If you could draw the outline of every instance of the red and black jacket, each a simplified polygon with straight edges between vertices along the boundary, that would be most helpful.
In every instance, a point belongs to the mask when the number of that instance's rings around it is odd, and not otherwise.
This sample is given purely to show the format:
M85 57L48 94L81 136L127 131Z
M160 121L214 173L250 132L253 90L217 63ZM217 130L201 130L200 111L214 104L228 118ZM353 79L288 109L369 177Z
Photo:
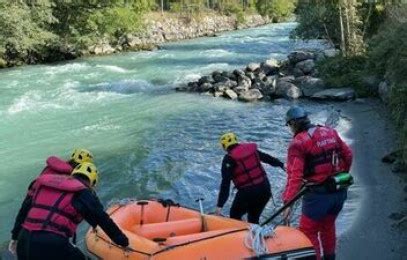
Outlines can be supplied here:
M230 183L233 181L236 186L242 189L256 185L261 186L263 183L266 190L270 188L264 169L261 165L260 162L266 163L275 167L284 167L284 163L277 159L257 149L256 144L239 144L232 147L228 153L223 158L221 171L222 175L222 182L221 182L217 205L219 207L223 207L229 196L230 188ZM239 150L243 148L249 148L250 154ZM234 149L239 148L238 151ZM235 153L239 154L237 157ZM230 155L233 154L234 158ZM253 154L253 148L255 149Z
M76 230L78 224L82 221L82 217L77 210L73 207L72 200L75 193L88 188L79 180L67 175L53 174L47 174L39 177L36 182L37 186L32 201L31 207L22 226L27 230L32 231L48 231L67 237L72 237Z
M296 134L289 147L287 158L287 182L285 190L283 194L283 200L286 202L293 198L300 188L304 180L315 183L323 183L329 177L341 171L349 171L352 161L352 150L343 141L335 130L331 128L322 126L313 126L308 129Z

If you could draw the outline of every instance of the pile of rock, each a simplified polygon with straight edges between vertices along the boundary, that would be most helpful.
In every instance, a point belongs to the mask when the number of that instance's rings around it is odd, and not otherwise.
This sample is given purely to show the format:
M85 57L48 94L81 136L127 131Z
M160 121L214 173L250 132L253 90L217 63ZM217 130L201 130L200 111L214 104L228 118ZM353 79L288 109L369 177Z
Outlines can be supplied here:
M296 51L289 54L287 60L279 61L272 59L267 60L261 63L250 63L243 69L237 69L232 72L224 71L215 71L210 75L201 77L198 81L190 82L184 86L177 87L176 90L204 93L218 97L222 97L249 102L264 99L282 98L293 99L297 99L301 97L308 97L318 99L323 99L346 100L354 98L355 93L351 88L341 89L327 89L323 80L317 77L318 72L315 66L316 59L317 60L332 56L336 51L331 50L319 51L321 52Z

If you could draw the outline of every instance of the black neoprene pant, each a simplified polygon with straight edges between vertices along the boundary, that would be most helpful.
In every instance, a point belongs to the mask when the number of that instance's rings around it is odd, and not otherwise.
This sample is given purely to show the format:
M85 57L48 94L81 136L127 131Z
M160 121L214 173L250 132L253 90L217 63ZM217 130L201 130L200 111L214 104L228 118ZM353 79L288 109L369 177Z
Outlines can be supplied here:
M86 259L85 255L77 248L70 243L68 239L59 235L50 232L44 231L37 231L29 232L23 228L20 233L18 238L17 247L17 255L19 260L57 260L74 260L72 259L84 260Z
M230 217L232 218L241 220L242 216L247 213L248 214L247 218L248 222L258 224L260 216L271 196L270 186L267 182L266 184L244 189L238 191L235 197L230 210Z

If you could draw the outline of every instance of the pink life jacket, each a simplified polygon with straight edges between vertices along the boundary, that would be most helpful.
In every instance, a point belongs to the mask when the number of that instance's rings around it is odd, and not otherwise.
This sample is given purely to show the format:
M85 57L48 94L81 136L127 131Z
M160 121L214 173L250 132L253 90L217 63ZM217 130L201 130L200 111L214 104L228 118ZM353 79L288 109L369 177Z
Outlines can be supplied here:
M262 183L267 180L266 172L261 164L259 156L257 152L257 145L253 143L240 143L229 152L229 156L236 162L236 166L234 170L232 180L234 184L238 189L257 185Z
M72 199L75 193L87 188L82 182L70 176L58 174L44 174L37 179L37 187L34 194L31 207L22 226L29 231L48 231L67 237L72 237L76 230L78 224L82 221L82 217L72 205Z
M73 169L73 167L67 162L55 156L50 156L46 161L47 166L46 166L40 174L32 183L28 191L28 196L32 197L34 193L37 186L36 182L39 177L46 174L61 174L70 175Z

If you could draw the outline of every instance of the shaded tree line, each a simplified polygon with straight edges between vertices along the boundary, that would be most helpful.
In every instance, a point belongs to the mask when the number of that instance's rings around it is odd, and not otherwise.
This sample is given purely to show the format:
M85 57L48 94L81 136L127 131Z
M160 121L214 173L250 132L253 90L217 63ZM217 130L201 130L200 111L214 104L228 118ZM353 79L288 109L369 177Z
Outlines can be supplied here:
M155 11L162 12L167 11L177 13L187 13L193 16L201 12L216 12L227 15L236 15L239 22L243 22L245 13L258 13L272 17L275 21L279 21L289 16L294 9L296 0L0 0L0 67L12 66L26 63L30 64L68 59L75 56L72 49L79 49L88 47L103 39L110 41L117 40L121 36L127 33L137 33L144 29L143 15L147 12Z

